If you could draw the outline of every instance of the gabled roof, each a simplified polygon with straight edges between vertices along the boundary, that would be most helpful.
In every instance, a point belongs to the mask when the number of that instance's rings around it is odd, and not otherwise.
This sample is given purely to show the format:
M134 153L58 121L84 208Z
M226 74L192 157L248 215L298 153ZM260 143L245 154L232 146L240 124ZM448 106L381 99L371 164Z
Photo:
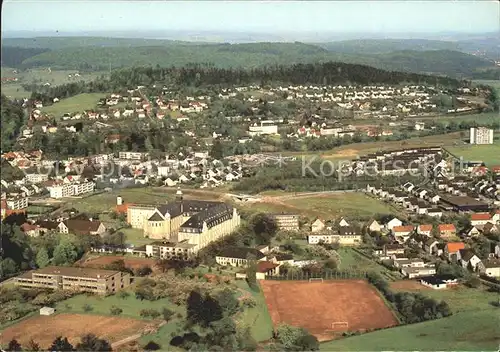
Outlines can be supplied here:
M396 233L397 232L410 232L414 230L414 229L413 225L407 225L405 226L395 226L392 231Z
M222 250L217 256L229 258L247 259L248 255L252 255L258 260L264 258L265 256L263 253L258 250L254 248L244 247L227 247Z
M64 221L64 223L70 232L74 232L78 234L83 234L97 231L102 222L98 221L82 220L78 219L71 219Z
M468 262L471 258L475 256L475 253L470 249L461 249L459 250L460 254L460 257L463 261Z
M424 231L431 231L433 229L433 225L431 224L422 224L418 226L419 230Z
M465 244L462 242L451 242L446 244L446 248L449 254L450 253L454 253L459 251L460 250L465 248Z
M491 220L491 215L488 213L476 213L471 215L471 220L487 220Z
M266 273L271 270L279 266L279 264L274 263L267 261L261 261L257 263L257 269L256 271L260 273Z
M439 224L438 227L439 231L456 231L456 228L454 224Z
M163 221L165 220L156 210L155 213L147 220L150 221Z

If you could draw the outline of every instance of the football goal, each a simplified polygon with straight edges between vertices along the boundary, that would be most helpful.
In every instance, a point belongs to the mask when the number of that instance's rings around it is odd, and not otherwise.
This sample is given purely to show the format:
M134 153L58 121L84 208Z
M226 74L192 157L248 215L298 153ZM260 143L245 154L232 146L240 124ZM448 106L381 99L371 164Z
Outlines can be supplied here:
M331 327L332 330L347 330L349 326L348 327L348 322L344 321L339 321L337 322L332 322Z
M309 278L309 282L323 282L323 278Z

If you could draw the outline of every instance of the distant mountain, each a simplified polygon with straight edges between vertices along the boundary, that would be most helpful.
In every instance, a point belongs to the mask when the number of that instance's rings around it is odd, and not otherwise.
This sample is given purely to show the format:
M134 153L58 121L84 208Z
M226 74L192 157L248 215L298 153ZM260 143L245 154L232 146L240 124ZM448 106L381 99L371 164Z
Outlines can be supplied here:
M491 60L472 55L459 51L462 43L420 39L402 40L360 40L326 43L317 45L298 42L290 43L261 42L240 44L187 42L168 40L128 38L80 37L41 37L37 38L3 38L2 43L2 54L7 53L11 58L12 67L20 68L43 67L49 66L55 69L73 69L95 71L135 66L183 66L190 63L208 63L218 67L234 67L253 68L267 65L322 62L333 61L369 65L380 69L410 72L422 72L464 78L471 78L480 71L482 77L495 77L497 69ZM30 55L24 53L16 47L42 49L47 51L39 53L32 51ZM492 46L492 41L481 44Z

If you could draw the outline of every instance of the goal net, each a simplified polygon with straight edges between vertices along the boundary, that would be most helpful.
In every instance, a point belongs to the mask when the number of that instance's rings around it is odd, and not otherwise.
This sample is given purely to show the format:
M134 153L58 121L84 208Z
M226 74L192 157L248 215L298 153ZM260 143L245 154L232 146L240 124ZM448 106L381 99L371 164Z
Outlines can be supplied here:
M309 282L323 282L323 278L309 278Z

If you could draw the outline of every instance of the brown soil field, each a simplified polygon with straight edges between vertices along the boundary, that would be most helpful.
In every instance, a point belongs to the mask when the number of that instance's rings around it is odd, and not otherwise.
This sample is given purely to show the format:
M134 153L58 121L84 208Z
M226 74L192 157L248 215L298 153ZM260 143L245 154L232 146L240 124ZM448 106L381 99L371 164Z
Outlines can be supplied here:
M0 343L7 344L10 340L15 339L22 345L25 345L32 339L38 343L44 349L48 348L57 336L67 337L70 342L75 345L79 342L81 336L88 333L92 333L98 336L106 339L112 343L131 336L151 327L153 323L134 319L118 317L78 314L57 314L50 316L37 316L24 320L19 323L7 328L0 333Z
M101 268L102 267L110 264L118 260L123 260L126 267L133 269L140 268L147 265L153 268L155 265L155 260L149 258L129 257L125 256L103 255L105 256L91 257L89 258L82 263L79 263L80 266L87 267Z
M390 284L390 288L395 291L412 291L427 290L431 290L431 288L425 286L416 281L412 280L402 280L398 281L392 282Z
M305 328L321 341L331 340L342 331L356 331L390 327L398 324L396 318L373 287L363 280L343 280L318 282L296 281L284 281L262 280L260 282L274 326L284 323ZM348 327L339 326L333 327L333 322L347 322Z

